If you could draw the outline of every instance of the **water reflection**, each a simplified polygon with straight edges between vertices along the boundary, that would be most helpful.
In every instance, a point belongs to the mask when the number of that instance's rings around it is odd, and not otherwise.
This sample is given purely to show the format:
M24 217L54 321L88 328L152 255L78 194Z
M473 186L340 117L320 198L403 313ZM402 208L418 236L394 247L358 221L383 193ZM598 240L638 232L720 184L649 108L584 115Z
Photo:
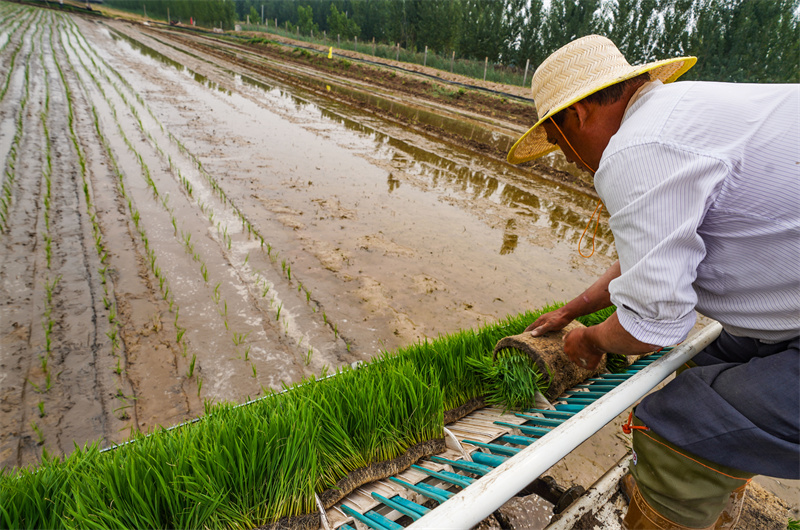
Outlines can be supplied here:
M140 42L112 29L109 33L114 41L128 45L134 50L147 57L172 67L178 71L186 75L195 81L209 88L226 94L231 96L231 92L217 83L198 73L188 68L182 64L168 57Z
M387 180L388 188L388 192L391 193L396 189L400 187L400 180L396 179L393 175L392 173L389 173Z
M518 242L518 236L515 232L516 226L516 221L513 219L509 219L506 224L503 236L502 247L501 245L500 254L503 255L513 253L517 246Z

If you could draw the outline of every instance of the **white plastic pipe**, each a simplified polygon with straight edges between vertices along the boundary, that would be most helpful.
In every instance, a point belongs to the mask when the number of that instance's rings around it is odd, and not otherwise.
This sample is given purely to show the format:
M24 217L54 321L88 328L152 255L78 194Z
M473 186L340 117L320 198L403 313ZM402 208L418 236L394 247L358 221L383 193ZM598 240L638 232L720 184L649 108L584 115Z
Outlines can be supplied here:
M526 486L600 429L644 396L653 388L709 344L720 334L722 327L715 321L690 339L642 370L638 373L514 456L408 527L410 529L468 529L478 524Z

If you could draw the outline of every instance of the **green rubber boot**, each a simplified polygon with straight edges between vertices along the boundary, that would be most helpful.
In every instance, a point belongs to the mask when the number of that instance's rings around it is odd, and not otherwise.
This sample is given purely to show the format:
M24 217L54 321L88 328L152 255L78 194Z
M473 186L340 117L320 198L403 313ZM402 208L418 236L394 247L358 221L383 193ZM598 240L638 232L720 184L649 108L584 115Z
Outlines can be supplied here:
M709 461L672 444L651 430L645 430L642 422L633 416L633 458L630 469L644 503L638 504L651 508L662 518L675 526L664 525L657 528L714 528L724 510L723 519L731 517L726 510L730 500L736 497L735 491L743 492L745 484L755 475Z

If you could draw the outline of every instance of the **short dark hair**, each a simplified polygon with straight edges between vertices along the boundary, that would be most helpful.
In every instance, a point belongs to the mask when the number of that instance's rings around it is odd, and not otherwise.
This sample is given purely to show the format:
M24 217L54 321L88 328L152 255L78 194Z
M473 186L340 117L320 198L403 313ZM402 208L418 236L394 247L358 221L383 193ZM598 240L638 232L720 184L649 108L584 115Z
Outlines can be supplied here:
M615 103L620 100L629 87L642 84L651 80L649 72L646 72L637 76L609 86L585 97L581 101L603 105ZM552 116L553 119L560 127L563 123L563 110Z

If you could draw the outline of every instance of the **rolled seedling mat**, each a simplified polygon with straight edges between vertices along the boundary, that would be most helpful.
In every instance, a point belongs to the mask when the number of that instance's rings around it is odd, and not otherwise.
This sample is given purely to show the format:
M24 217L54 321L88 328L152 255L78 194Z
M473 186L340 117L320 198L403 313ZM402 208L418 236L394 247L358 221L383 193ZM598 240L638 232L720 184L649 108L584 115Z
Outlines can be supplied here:
M528 332L503 338L496 345L494 349L494 357L502 350L515 350L528 355L538 366L542 376L541 387L547 389L543 393L550 400L557 398L566 390L582 382L587 379L605 371L606 359L605 353L596 369L590 370L580 367L567 357L564 351L564 337L572 330L586 327L577 321L574 321L561 330L548 333L542 336L534 337Z

